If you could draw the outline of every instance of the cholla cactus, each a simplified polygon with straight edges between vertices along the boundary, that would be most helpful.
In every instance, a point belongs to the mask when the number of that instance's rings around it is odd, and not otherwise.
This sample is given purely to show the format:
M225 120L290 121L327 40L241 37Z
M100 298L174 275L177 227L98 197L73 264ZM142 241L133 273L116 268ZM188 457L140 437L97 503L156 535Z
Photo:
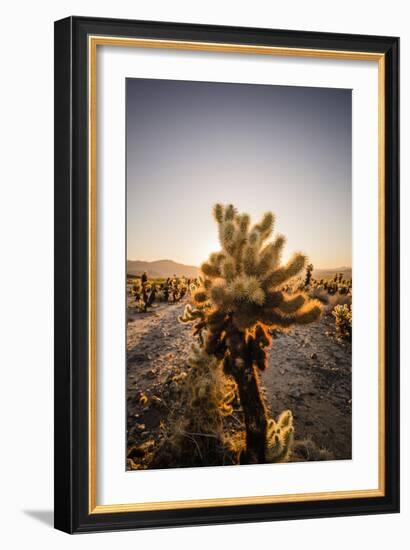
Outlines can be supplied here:
M351 305L345 304L341 305L336 305L333 310L332 313L335 318L336 330L338 337L345 340L351 341L352 335L352 309Z
M169 296L173 302L177 302L181 300L186 294L188 290L188 285L185 277L179 278L173 278L169 286Z
M217 204L214 208L214 215L218 225L221 250L211 255L208 261L201 265L202 277L201 285L193 294L193 302L197 310L191 310L196 331L207 330L204 344L206 353L215 357L223 363L225 373L233 377L237 385L246 425L246 451L241 462L256 463L266 462L268 418L265 405L260 392L256 369L262 370L266 369L271 339L269 330L287 330L296 324L306 324L319 319L323 306L302 292L286 293L282 291L284 285L300 273L306 265L306 256L297 252L286 265L281 265L281 254L286 239L280 235L270 242L274 221L273 213L266 213L260 223L251 227L249 215L238 214L232 205L224 206ZM193 311L199 310L201 314L197 318Z
M312 274L314 267L311 263L306 266L306 272L305 276L304 287L306 288L310 287L312 276Z
M166 279L159 287L159 295L162 300L166 302L170 302L175 303L181 301L186 295L189 289L188 280L184 277L179 278L175 277Z
M266 457L268 462L284 462L288 460L292 451L294 437L293 418L291 411L287 410L282 412L277 420L269 419L267 429L267 442Z
M155 299L157 293L157 289L155 284L151 284L147 282L141 283L140 281L139 285L134 285L133 289L135 298L136 306L138 308L143 312L147 312L148 308L151 307Z

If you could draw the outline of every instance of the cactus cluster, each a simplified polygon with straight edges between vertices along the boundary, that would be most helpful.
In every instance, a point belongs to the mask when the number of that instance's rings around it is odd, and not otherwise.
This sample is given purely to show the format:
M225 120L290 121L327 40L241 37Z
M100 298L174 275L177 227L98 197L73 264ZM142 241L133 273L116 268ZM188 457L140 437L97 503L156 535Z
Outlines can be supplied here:
M206 355L215 357L222 364L224 372L235 380L245 420L246 434L246 449L240 461L247 463L265 463L269 454L268 427L273 425L269 419L264 401L260 391L257 371L266 369L271 341L270 331L286 331L296 324L306 324L317 320L323 311L319 301L312 300L302 290L290 293L283 291L283 287L304 269L307 257L300 253L295 254L285 266L280 263L285 240L282 234L271 240L275 218L271 212L266 213L260 222L252 226L248 214L239 214L232 205L224 206L218 203L214 208L214 216L218 226L221 250L212 254L201 267L201 284L192 294L193 308L187 309L182 320L193 322L195 333L201 338Z
M156 302L176 303L180 301L196 288L197 284L196 279L188 279L184 277L173 277L160 282L153 280L134 279L131 289L130 295L135 297L135 305L140 311L145 312Z
M159 285L158 284L159 300L167 302L178 302L183 299L186 295L189 289L190 283L190 279L187 279L184 277L179 278L175 277L173 278L169 278Z
M333 281L335 283L341 283L343 279L343 273L339 272L341 273L335 273L335 275Z
M310 297L318 300L324 305L324 312L328 315L333 315L335 321L336 333L338 338L347 341L351 341L352 323L352 312L351 308L352 300L352 279L344 279L342 273L336 273L332 279L326 279L317 280L311 278L309 289L309 293Z
M309 291L309 296L316 292L320 295L321 291L323 296L330 295L330 296L339 294L342 295L352 295L352 279L344 279L342 273L336 273L333 279L324 279L316 280L308 270L310 266L307 266L306 271L305 280L303 284L300 288L307 288Z

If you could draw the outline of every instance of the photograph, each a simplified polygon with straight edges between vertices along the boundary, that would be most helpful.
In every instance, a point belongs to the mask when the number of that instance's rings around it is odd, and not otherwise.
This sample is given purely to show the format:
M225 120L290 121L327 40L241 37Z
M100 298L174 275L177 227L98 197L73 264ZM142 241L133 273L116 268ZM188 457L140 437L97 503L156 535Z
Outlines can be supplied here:
M352 460L352 391L352 89L133 78L126 78L126 274L126 440L125 465L126 471L318 461Z
M55 528L69 534L122 530L230 524L396 513L400 511L400 375L399 36L359 33L346 14L337 33L320 31L308 17L305 30L279 30L267 20L265 26L188 23L180 21L133 19L69 16L55 22L54 37L54 220L54 331L54 472Z

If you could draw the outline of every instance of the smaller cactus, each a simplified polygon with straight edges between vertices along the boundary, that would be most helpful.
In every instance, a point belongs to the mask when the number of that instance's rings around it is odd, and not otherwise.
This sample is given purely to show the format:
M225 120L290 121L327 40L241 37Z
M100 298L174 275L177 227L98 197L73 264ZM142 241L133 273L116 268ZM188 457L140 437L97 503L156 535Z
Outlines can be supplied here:
M143 312L147 312L148 308L151 307L155 299L157 292L156 285L152 285L147 282L143 283L139 283L138 285L134 285L133 290L133 295L135 298L136 307Z
M340 304L334 307L332 314L335 318L335 322L337 335L340 339L346 340L350 342L352 338L352 306L347 304L340 305Z
M289 458L292 452L294 437L293 416L291 410L284 410L279 416L276 421L271 418L268 420L267 433L267 439L266 458L267 462L275 463L280 462L286 462Z
M312 277L312 275L314 267L312 263L311 263L306 266L306 272L305 276L304 285L305 288L309 288L311 283Z

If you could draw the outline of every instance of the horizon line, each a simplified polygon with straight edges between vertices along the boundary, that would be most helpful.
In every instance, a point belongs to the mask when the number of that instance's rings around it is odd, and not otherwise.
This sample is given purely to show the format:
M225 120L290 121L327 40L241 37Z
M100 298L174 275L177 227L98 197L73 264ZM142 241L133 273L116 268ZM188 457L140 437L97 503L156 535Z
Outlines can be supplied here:
M183 265L187 267L195 268L200 269L200 267L196 265L188 264L180 262L167 258L163 258L155 260L149 260L133 259L127 258L127 261L134 262L152 263L159 262L168 261L176 264ZM336 267L318 267L314 266L314 271L315 269L322 270L326 270L330 271L334 270L334 271L346 269L352 269L352 266L348 266L344 265L340 266L340 265Z

